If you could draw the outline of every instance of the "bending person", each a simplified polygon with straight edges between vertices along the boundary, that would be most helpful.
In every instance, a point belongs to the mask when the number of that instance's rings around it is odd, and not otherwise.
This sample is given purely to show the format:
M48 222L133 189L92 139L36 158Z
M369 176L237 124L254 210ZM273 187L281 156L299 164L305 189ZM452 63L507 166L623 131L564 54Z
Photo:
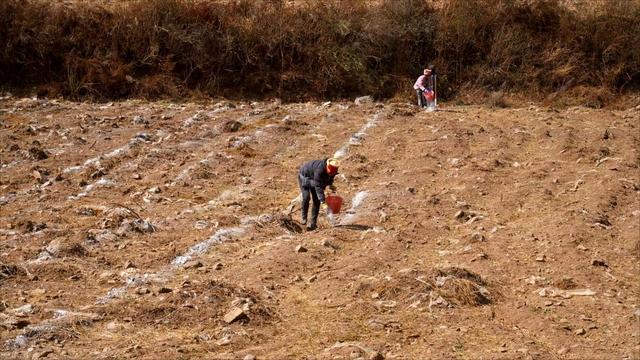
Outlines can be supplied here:
M313 230L317 228L317 219L321 205L325 211L327 207L325 200L324 190L328 185L331 190L335 191L333 184L334 178L338 173L339 163L337 159L330 158L322 160L312 160L306 163L299 169L298 178L299 185L302 195L302 215L301 222L306 226L310 199L313 198L313 203L311 220L307 226L307 230Z

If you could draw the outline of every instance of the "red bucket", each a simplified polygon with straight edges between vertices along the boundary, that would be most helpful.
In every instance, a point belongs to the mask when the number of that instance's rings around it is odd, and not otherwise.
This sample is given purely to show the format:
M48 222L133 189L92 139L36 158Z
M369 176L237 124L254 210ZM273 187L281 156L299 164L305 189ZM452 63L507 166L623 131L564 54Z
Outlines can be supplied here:
M425 98L429 101L433 101L435 97L435 95L433 91L429 91L425 92Z
M327 205L333 214L338 214L340 211L343 200L340 196L334 195L327 195L325 199Z

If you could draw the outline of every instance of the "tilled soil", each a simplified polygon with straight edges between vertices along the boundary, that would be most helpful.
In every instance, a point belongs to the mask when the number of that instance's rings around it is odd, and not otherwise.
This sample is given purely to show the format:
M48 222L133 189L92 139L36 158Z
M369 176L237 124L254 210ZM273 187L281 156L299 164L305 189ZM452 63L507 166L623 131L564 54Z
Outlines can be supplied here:
M300 104L220 102L184 103L130 101L100 104L5 97L0 100L1 153L0 192L0 357L5 358L70 358L355 359L491 358L496 359L640 359L640 153L640 110L551 109L534 106L498 110L472 106L447 106L429 113L403 103L306 103ZM345 204L333 227L322 214L319 229L308 233L300 223L296 170L304 161L336 155L344 158L336 184Z

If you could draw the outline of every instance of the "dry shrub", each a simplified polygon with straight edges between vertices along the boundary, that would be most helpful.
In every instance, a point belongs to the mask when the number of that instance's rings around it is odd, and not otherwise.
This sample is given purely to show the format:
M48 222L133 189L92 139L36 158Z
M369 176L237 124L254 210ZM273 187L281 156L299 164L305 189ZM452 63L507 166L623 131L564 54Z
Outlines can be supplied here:
M481 88L487 91L519 90L533 95L565 91L576 86L604 88L614 92L639 90L640 85L640 4L636 1L604 0L601 6L585 6L577 11L568 9L558 1L450 0L437 9L423 0L339 1L303 1L290 6L283 1L256 1L244 0L217 2L174 0L126 1L106 6L76 2L72 4L31 0L4 0L0 5L0 83L18 90L37 86L52 94L91 99L116 98L135 96L151 98L195 94L252 97L277 96L286 100L341 97L367 94L413 100L411 85L426 64L435 64L439 74L438 91L441 98L453 96L464 86Z
M2 263L4 262L0 261L0 280L1 280L13 277L24 274L25 273L23 269L22 269L18 266L14 264L6 263Z
M508 104L503 91L496 91L490 93L487 100L490 107L497 108L504 108L508 107Z
M235 132L239 131L242 127L242 123L238 121L234 120L227 120L222 126L222 131L225 132Z
M554 281L554 285L560 289L568 290L577 288L578 286L573 278L567 277L563 277L563 278L555 282Z
M303 229L298 223L293 220L288 216L281 215L277 220L279 225L283 228L292 233L302 233Z

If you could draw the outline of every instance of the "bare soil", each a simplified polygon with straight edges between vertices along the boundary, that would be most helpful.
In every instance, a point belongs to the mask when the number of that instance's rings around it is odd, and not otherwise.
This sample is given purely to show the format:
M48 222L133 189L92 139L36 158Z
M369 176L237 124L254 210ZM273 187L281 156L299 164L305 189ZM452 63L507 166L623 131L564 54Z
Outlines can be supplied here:
M534 105L500 109L475 106L441 106L441 111L426 112L406 103L337 103L221 102L183 103L130 101L101 104L7 97L0 99L0 358L95 359L146 358L279 359L640 359L640 109L607 110L578 107L559 110ZM307 233L300 224L296 171L305 160L332 156L337 150L344 158L336 185L346 204L333 227L322 214L319 230Z

